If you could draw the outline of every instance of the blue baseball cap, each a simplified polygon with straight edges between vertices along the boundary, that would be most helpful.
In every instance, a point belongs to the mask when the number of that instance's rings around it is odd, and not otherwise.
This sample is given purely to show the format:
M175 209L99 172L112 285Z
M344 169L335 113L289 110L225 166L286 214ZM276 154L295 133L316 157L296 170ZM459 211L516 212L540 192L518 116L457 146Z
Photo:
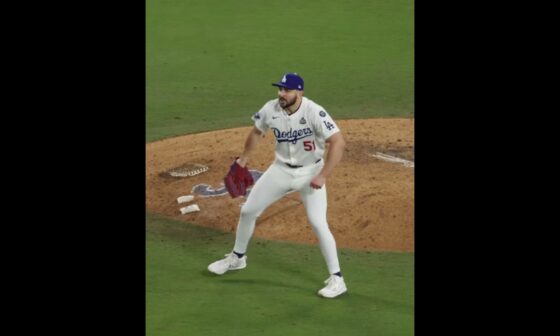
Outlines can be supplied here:
M288 73L283 76L283 77L280 82L271 84L274 86L281 87L283 87L289 89L302 91L304 88L304 82L302 78L296 73Z

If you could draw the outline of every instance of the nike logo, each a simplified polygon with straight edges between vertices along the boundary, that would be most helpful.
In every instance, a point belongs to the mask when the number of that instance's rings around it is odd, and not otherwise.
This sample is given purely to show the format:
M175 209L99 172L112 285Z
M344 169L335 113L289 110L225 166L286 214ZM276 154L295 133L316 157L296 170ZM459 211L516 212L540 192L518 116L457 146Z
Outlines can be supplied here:
M280 117L274 117L273 115L272 119L278 119Z

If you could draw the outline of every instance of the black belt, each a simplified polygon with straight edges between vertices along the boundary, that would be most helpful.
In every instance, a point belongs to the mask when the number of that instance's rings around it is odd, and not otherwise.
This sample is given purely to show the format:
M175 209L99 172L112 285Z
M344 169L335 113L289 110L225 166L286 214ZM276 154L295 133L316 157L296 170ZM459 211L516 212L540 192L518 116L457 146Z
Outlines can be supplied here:
M286 163L285 163L288 167L293 168L300 168L304 166L302 165L293 165ZM321 158L319 159L316 161L315 160L315 164L319 162L320 160L321 162Z

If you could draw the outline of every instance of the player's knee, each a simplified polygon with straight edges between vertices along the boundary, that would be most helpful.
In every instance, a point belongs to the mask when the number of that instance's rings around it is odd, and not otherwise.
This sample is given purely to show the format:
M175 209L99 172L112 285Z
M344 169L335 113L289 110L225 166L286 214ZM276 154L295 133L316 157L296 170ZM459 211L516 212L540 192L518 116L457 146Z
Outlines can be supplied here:
M256 207L249 206L246 204L244 204L241 208L240 215L243 217L248 217L246 218L253 217L257 217L259 213L258 214L258 209L254 208Z
M309 221L312 227L315 231L330 231L328 225L327 221L325 219L319 218L313 219L315 218L310 218Z

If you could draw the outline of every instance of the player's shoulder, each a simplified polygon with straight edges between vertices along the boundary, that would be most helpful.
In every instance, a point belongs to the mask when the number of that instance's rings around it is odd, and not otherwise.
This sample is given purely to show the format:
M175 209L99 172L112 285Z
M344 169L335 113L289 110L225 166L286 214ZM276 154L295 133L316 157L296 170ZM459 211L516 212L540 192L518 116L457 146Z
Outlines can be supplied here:
M272 99L266 102L265 106L267 106L273 109L277 109L281 108L279 104L279 102L277 98L273 99Z
M308 98L304 97L304 101L307 106L306 110L308 114L312 115L314 117L323 117L327 115L327 111L326 110L323 106Z
M277 99L272 99L274 100L267 101L261 108L253 117L253 120L258 119L256 120L261 119L265 120L276 111L278 110L277 104L278 105Z
M281 108L279 104L278 99L274 99L267 101L263 106L261 110L268 112L272 112L281 110Z

